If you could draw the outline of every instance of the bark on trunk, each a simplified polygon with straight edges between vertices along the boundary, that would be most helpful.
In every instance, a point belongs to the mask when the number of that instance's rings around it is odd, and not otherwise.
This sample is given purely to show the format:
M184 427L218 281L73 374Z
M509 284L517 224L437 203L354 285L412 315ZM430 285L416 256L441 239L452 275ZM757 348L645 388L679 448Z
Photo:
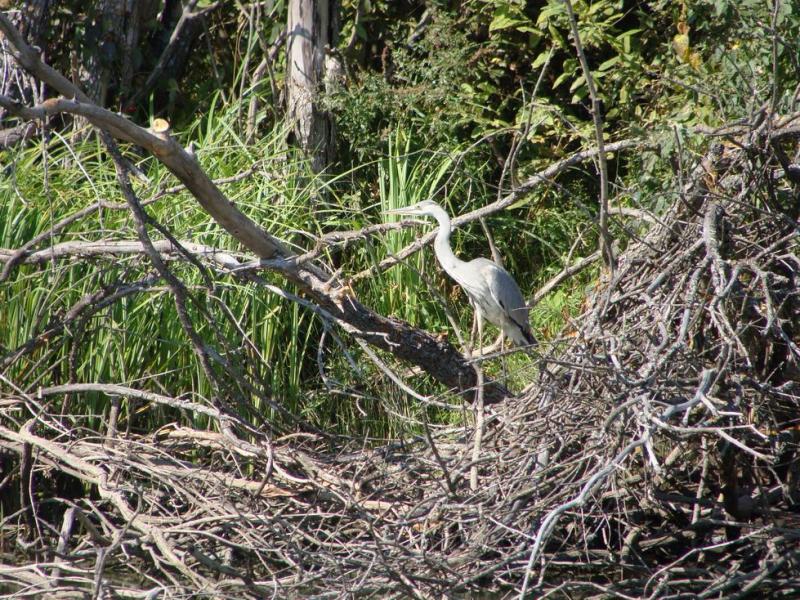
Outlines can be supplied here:
M125 98L129 96L137 66L135 62L143 25L155 17L159 3L151 1L129 0L100 0L92 12L94 19L86 28L80 77L83 89L92 100L102 106L108 106L109 90L113 88L115 98Z
M8 53L0 52L0 72L2 76L0 83L0 94L7 96L24 103L40 103L43 99L43 86L34 78L18 67L14 61L9 61ZM22 34L27 42L33 46L42 49L42 55L46 46L44 37L50 13L50 0L29 0L15 16L14 23ZM17 136L17 128L6 129L3 138L0 142L0 147L5 147L21 140L25 136ZM0 120L6 116L6 111L0 108ZM0 44L5 45L5 39L0 35ZM10 8L3 3L2 9Z
M288 11L287 36L287 104L289 122L292 126L296 144L310 157L313 172L321 172L333 160L333 125L329 115L319 107L319 95L326 78L326 50L334 45L336 36L335 9L335 0L291 0Z
M27 40L34 45L41 47L44 39L44 35L49 16L49 12L51 3L50 0L28 0L24 5L22 12L21 31Z
M84 33L85 37L81 57L72 57L78 64L74 67L79 84L93 102L101 106L119 110L129 108L121 106L122 100L130 95L134 77L139 66L136 62L142 29L148 21L155 18L159 3L152 0L98 0L93 8L87 11L91 20L87 25ZM75 131L81 131L86 127L86 120L76 117L74 124Z
M202 9L197 9L198 0L192 0L181 8L180 4L168 4L162 12L161 24L164 31L171 31L168 39L161 50L159 57L144 83L137 86L135 90L129 90L120 96L128 99L124 101L124 109L135 110L138 103L147 96L163 82L172 79L179 80L189 59L192 46L203 30L203 19L206 14L220 6L218 2Z

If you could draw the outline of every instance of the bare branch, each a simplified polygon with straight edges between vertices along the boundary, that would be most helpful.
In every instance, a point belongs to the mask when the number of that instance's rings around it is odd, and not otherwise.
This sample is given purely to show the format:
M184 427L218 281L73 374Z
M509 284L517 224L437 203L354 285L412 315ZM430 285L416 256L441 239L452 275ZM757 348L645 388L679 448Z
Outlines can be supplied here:
M605 265L613 274L616 267L616 259L613 253L612 242L608 228L608 178L606 152L600 102L589 65L584 52L576 19L571 0L564 0L565 5L569 16L573 39L591 100L591 109L595 130L600 179L600 207L599 224L601 252Z

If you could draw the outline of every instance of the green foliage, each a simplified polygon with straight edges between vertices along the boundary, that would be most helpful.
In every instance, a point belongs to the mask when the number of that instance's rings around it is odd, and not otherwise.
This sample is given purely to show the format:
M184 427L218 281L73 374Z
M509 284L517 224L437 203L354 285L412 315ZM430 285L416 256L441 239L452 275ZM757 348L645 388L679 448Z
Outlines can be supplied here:
M459 139L469 138L485 118L485 112L476 89L482 85L480 80L470 76L465 66L473 62L477 47L447 14L438 14L418 43L411 46L401 43L387 44L382 60L380 72L367 70L354 72L355 79L325 98L325 106L335 113L339 131L351 154L360 162L377 158L394 130L400 128L412 132L414 139L425 139L429 148L444 147L458 143ZM402 39L408 32L409 22L401 22L391 26L392 39Z
M432 7L430 23L418 30L421 13L384 3L366 3L351 59L349 83L327 99L329 108L336 114L342 136L357 160L376 159L385 138L397 127L404 127L434 150L456 142L492 138L493 153L507 153L513 130L526 129L529 145L520 151L520 163L538 165L569 152L593 137L585 78L576 55L564 0L525 3L514 0L475 0L456 10ZM679 123L712 125L740 116L777 93L780 106L786 106L797 76L794 42L800 34L800 21L792 16L790 3L780 3L774 16L771 3L712 0L687 3L661 0L644 3L627 0L573 1L579 32L602 104L606 129L620 136ZM772 44L768 27L774 18L779 37L775 50L777 83L772 84ZM492 155L486 143L474 154L476 166ZM497 178L497 168L478 172L480 177ZM543 77L535 98L531 97L541 73Z
M410 140L399 133L389 139L389 152L387 158L378 163L378 176L381 212L407 206L433 196L452 162L445 157L438 169L431 159L426 160L419 155L410 155ZM419 273L426 271L424 254L420 253L404 268L397 268L378 276L371 287L374 298L381 310L412 322L424 324L426 317L439 316L423 313L435 299L428 294L427 303L423 300L425 284ZM376 262L388 255L395 255L413 241L420 232L411 230L394 231L386 236L384 256L376 255ZM390 221L400 221L401 217L393 216Z
M74 375L79 381L119 382L159 392L164 385L179 393L208 399L213 393L179 324L174 302L166 289L160 285L104 308L81 330L68 329L66 339L46 345L17 366L16 376L43 385L62 383ZM194 294L189 310L200 335L235 364L246 359L249 352L257 353L259 370L248 374L255 382L263 382L271 397L290 408L302 402L301 386L312 367L311 336L317 326L312 315L266 290L221 279L209 293L194 268L171 266ZM17 248L61 219L100 199L121 202L112 169L94 142L87 142L74 149L80 169L65 145L54 144L46 164L39 160L40 148L33 147L17 154L0 187L0 247ZM0 289L0 303L9 308L0 321L0 336L5 351L15 348L46 327L51 318L64 314L82 296L120 281L137 281L152 271L145 259L125 257L111 261L54 262L42 267L21 267ZM288 237L290 230L308 229L310 182L304 189L298 182L306 176L302 161L288 162L276 149L284 133L278 129L257 150L267 172L284 172L281 178L253 177L226 186L226 192L242 209L279 237ZM255 149L238 142L230 123L235 115L227 110L213 115L189 134L200 144L197 154L202 165L218 177L235 175L253 163ZM234 250L232 239L213 224L187 192L165 195L147 207L151 214L178 238ZM64 230L52 242L93 239L136 239L128 210L102 210ZM135 184L143 200L156 195L172 183L158 162L147 158L139 164L151 181ZM254 398L248 399L269 418L280 420ZM105 410L105 400L101 406L89 405L84 409L95 415ZM228 310L242 320L235 322L228 318ZM156 423L164 409L153 409ZM243 334L253 343L242 348ZM212 322L219 327L220 336L210 327Z

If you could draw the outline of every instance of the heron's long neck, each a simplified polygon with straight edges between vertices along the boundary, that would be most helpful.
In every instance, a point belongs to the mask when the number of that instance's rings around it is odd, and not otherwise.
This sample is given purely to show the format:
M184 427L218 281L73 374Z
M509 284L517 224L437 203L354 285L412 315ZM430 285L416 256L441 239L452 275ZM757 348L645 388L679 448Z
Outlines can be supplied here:
M451 223L450 218L444 210L438 211L433 215L439 223L439 228L434 243L434 250L437 258L445 271L452 277L454 276L452 272L462 261L456 257L452 250L450 245Z

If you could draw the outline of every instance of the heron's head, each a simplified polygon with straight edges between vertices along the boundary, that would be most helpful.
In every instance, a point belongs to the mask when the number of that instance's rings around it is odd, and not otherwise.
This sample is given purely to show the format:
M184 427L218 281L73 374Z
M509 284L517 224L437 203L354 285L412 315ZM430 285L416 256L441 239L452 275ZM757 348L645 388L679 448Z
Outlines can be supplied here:
M435 202L430 200L425 200L415 204L405 207L384 211L388 214L424 216L430 216L435 217L439 213L444 212L441 206Z

